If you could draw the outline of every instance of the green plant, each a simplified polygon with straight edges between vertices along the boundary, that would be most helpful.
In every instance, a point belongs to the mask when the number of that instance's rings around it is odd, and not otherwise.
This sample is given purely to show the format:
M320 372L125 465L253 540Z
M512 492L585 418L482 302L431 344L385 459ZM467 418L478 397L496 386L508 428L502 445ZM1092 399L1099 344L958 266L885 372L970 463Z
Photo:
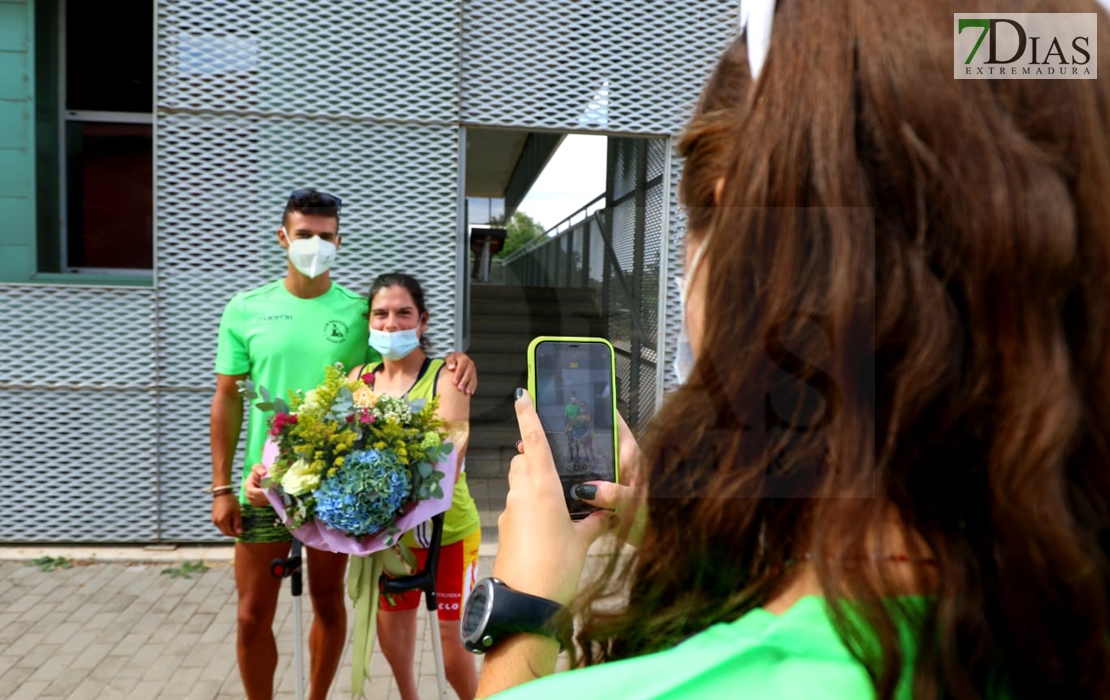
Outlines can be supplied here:
M186 561L179 567L173 567L162 570L160 574L169 575L175 579L180 578L191 579L193 574L203 574L210 569L201 561L192 562Z
M40 569L40 571L47 572L53 571L56 569L70 569L73 565L72 561L63 557L56 557L44 556L29 562L28 566L34 566Z

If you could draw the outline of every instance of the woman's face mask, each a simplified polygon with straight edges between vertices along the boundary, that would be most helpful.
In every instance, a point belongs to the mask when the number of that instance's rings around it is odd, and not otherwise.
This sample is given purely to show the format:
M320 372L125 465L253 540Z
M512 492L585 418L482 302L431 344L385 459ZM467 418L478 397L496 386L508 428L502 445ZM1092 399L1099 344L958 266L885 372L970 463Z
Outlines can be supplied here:
M687 382L696 362L689 335L686 311L686 302L697 272L698 266L706 249L711 234L706 234L694 255L688 270L688 276L679 276L674 279L679 286L680 296L680 310L682 323L674 360L673 367L678 383L683 385Z
M415 350L420 344L417 328L409 329L390 332L370 329L369 340L369 345L373 348L386 360L395 361L401 360Z

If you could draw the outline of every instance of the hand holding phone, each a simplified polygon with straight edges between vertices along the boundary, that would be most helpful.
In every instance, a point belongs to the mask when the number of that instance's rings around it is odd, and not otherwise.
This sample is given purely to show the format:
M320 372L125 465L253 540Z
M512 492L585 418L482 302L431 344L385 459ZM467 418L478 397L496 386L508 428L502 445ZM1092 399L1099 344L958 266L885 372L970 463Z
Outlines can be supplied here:
M614 355L612 344L601 338L541 336L533 340L528 348L529 389L549 443L571 517L578 520L599 509L581 500L577 487L588 481L618 481L617 423Z

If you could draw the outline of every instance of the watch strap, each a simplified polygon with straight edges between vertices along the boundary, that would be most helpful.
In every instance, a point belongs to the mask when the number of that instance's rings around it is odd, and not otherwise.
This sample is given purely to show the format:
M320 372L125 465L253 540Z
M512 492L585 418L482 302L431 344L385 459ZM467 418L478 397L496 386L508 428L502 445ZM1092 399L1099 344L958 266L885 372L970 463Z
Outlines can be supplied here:
M501 632L501 636L513 633L532 633L556 638L560 637L559 630L552 626L552 621L563 609L562 605L554 601L518 591L501 582L492 600L494 607L490 619L490 626Z

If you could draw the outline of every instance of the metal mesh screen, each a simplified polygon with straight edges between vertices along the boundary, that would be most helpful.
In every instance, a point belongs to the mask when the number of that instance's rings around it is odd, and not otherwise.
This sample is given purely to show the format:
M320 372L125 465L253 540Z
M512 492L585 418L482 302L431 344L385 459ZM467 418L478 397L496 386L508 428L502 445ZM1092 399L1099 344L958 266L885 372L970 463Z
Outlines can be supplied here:
M629 0L619 3L586 3L570 0L468 0L464 3L462 117L467 123L633 133L671 134L680 129L717 56L724 50L736 21L739 4L736 0Z
M157 538L156 399L154 384L151 291L144 290L17 286L0 288L0 317L7 320L5 333L0 334L0 399L7 408L8 422L4 439L6 484L5 517L0 520L0 541L47 542L60 539L77 542L148 541Z

